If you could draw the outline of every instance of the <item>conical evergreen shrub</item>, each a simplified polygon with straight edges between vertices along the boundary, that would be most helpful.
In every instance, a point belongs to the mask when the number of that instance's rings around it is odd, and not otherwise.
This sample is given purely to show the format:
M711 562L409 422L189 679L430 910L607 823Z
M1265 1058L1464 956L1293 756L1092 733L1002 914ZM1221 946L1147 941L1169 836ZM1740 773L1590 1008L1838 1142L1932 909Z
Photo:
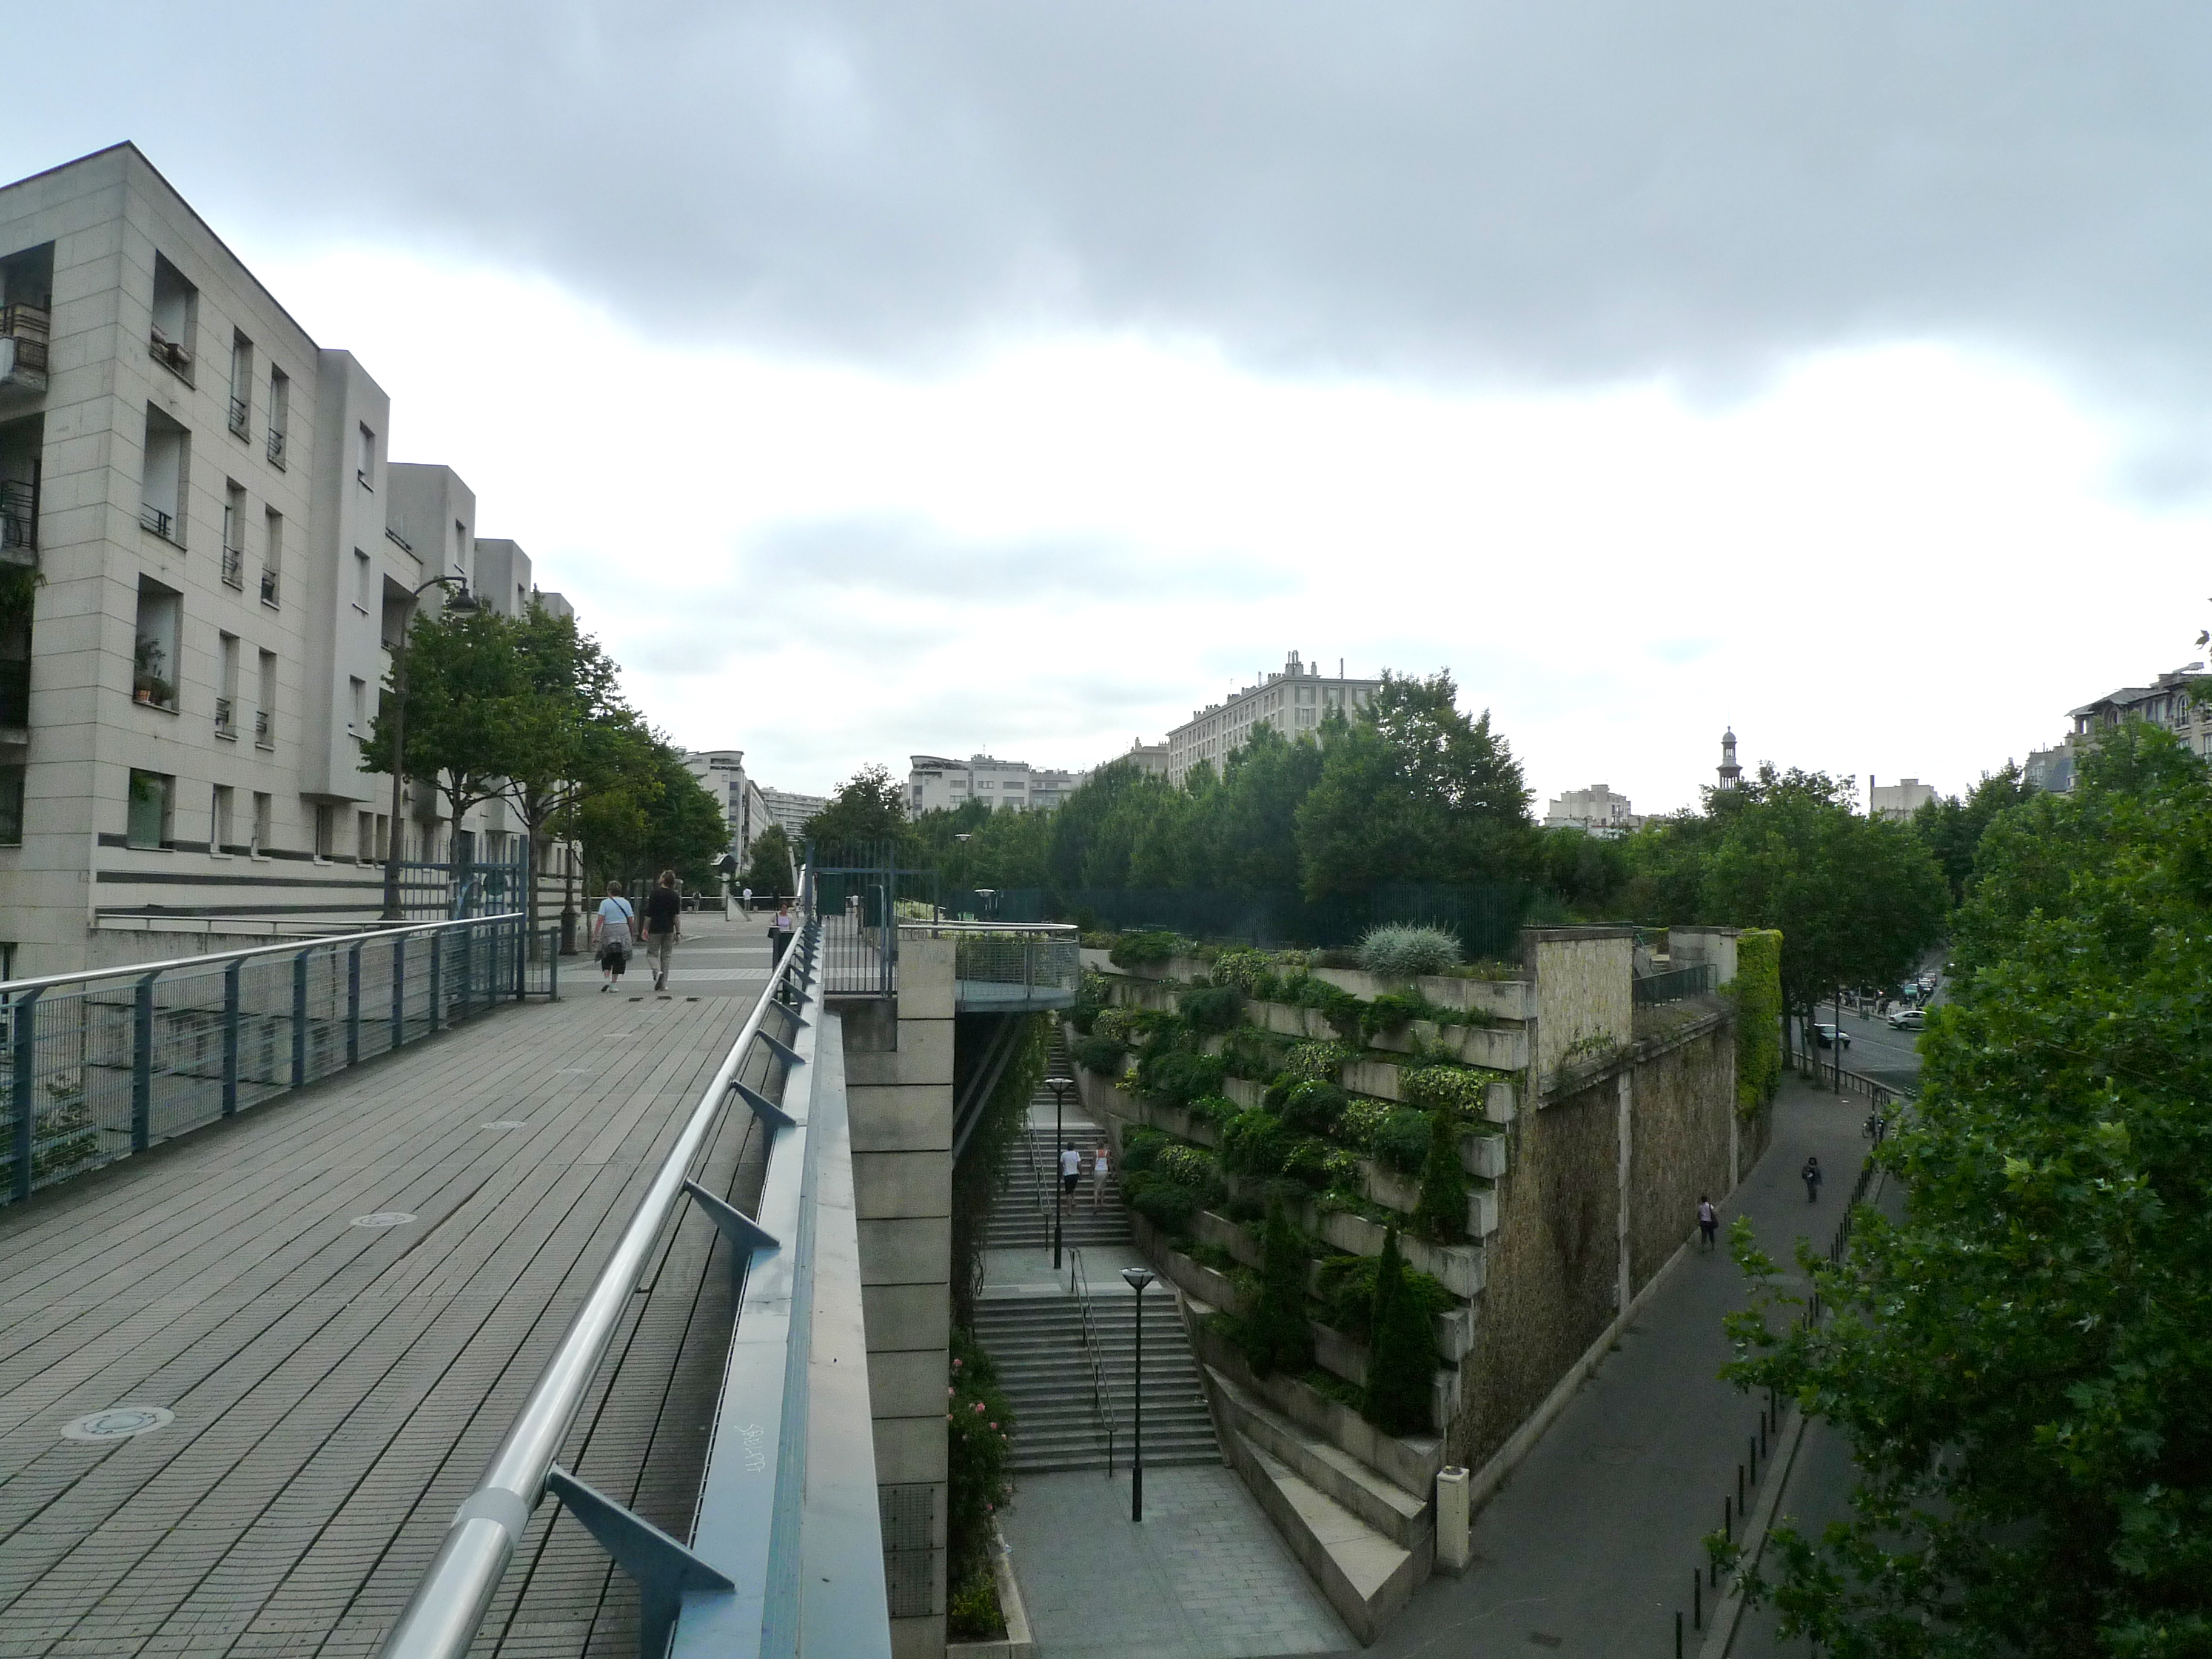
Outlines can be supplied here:
M1385 1247L1377 1268L1362 1415L1387 1433L1395 1435L1425 1433L1431 1429L1430 1405L1437 1356L1427 1318L1409 1292L1396 1229L1386 1233Z
M1413 1219L1413 1231L1423 1238L1438 1243L1459 1243L1465 1238L1469 1185L1461 1158L1459 1126L1455 1114L1440 1107L1431 1113L1430 1141L1421 1175L1419 1199Z
M1279 1200L1270 1205L1264 1235L1261 1289L1257 1303L1242 1325L1243 1348L1256 1375L1263 1376L1279 1371L1297 1374L1311 1364L1312 1340L1306 1310L1306 1259Z

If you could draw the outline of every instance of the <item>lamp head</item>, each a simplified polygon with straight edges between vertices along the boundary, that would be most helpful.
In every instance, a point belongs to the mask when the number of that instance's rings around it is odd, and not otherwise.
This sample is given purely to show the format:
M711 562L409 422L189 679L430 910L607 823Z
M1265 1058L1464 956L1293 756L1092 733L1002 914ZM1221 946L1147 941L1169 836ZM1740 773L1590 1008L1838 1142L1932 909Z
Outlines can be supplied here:
M1151 1269L1142 1267L1130 1267L1121 1269L1121 1275L1133 1290L1140 1295L1146 1287L1154 1280L1155 1275Z
M453 614L474 614L483 608L464 582L457 586L449 588L443 601L443 610Z
M1074 1086L1073 1079L1064 1076L1053 1076L1044 1079L1046 1085L1059 1094Z

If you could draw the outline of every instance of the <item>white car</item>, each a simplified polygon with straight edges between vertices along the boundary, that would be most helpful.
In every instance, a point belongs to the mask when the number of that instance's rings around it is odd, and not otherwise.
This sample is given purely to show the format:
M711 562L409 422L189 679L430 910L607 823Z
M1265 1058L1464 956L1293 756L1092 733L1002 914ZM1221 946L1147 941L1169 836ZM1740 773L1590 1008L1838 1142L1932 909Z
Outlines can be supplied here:
M1921 1030L1925 1029L1925 1012L1918 1008L1903 1008L1892 1012L1887 1020L1892 1029L1908 1030Z

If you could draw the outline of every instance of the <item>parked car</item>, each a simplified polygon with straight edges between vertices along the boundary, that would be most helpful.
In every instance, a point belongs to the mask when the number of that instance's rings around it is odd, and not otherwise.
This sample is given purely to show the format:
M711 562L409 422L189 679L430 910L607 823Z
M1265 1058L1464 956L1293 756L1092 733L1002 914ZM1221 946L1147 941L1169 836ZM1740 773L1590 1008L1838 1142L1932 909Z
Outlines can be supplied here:
M1851 1036L1833 1024L1820 1023L1813 1026L1818 1045L1824 1048L1838 1046L1849 1048Z
M1925 1012L1918 1008L1902 1008L1893 1012L1889 1015L1887 1023L1893 1030L1921 1030L1925 1029Z

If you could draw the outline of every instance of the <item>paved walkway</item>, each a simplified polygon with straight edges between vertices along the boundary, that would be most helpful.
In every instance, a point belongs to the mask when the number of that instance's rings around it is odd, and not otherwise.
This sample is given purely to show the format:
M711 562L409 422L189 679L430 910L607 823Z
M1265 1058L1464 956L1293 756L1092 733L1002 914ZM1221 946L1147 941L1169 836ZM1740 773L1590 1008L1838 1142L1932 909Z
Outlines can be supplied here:
M1747 1212L1768 1250L1786 1261L1799 1231L1826 1245L1863 1155L1864 1101L1835 1097L1790 1079L1778 1103L1774 1144L1724 1208L1723 1249L1683 1261L1475 1523L1474 1563L1463 1578L1433 1577L1372 1653L1392 1659L1414 1655L1471 1659L1542 1651L1639 1659L1672 1652L1674 1611L1687 1608L1701 1535L1718 1527L1759 1407L1717 1379L1729 1354L1721 1316L1742 1304L1742 1278L1725 1254L1725 1224ZM1831 1171L1818 1208L1809 1208L1795 1173L1810 1152Z
M563 975L567 1000L505 1011L42 1194L0 1217L0 1656L372 1654L621 1231L671 1137L744 1020L750 998L599 996L586 975ZM727 1331L727 1284L708 1224L686 1213L668 1231L561 1460L672 1531L686 1529ZM635 1651L635 1592L573 1520L542 1504L484 1628L479 1654ZM704 1178L749 1202L761 1149L739 1113L711 1148ZM91 1443L69 1436L76 1419L115 1408L150 1408L153 1432Z

